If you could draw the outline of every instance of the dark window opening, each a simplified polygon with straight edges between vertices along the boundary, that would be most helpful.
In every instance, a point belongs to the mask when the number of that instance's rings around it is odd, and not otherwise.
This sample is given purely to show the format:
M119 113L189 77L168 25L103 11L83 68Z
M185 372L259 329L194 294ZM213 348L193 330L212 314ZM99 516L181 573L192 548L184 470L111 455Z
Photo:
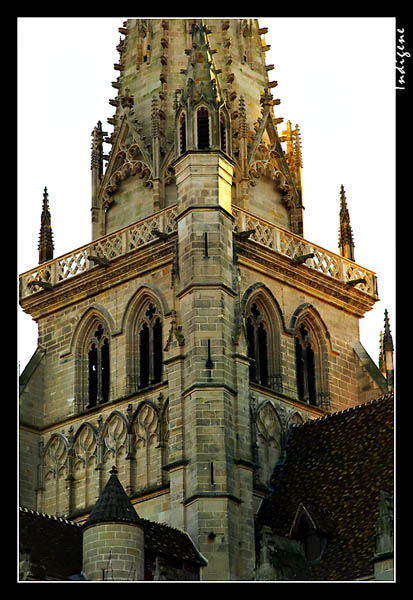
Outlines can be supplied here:
M93 336L93 341L90 346L88 353L88 408L94 407L98 404L109 401L110 379L110 364L109 341L105 334L104 328L99 324Z
M259 310L256 304L253 304L250 311L250 314L247 319L246 328L248 347L248 357L251 359L249 368L250 380L265 386L269 386L268 340L268 335Z
M153 382L156 383L161 382L162 376L162 325L161 320L157 318L153 328Z
M197 112L197 128L198 148L199 150L210 148L209 137L209 117L208 112L205 108L201 107Z
M259 324L258 331L258 347L259 357L260 379L260 383L265 386L268 386L268 364L267 341L267 334L262 323Z
M145 313L145 320L141 327L139 334L139 388L144 388L148 386L162 381L162 368L163 364L162 347L162 322L159 316L155 315L157 310L153 304L149 304L149 306Z
M304 401L304 372L303 351L300 342L297 337L295 341L296 360L296 364L297 384L298 397L300 401Z
M220 117L220 145L221 149L223 152L227 152L226 141L226 135L225 120L222 114Z
M249 375L251 381L256 381L255 370L255 333L251 318L249 317L247 320L247 329L248 351L248 356L251 360L249 368Z
M110 362L109 347L109 343L106 338L101 349L101 365L102 387L102 402L107 402L109 398L110 367L109 369Z
M139 334L139 344L140 366L140 370L139 387L147 387L149 384L149 358L150 354L149 341L149 329L146 323L144 323L141 330Z
M296 366L297 391L299 400L313 405L317 405L316 390L315 357L309 338L309 333L305 327L301 325L299 332L295 340Z
M186 151L186 121L184 113L181 117L179 133L180 137L180 150L181 154L185 153Z
M98 384L98 369L97 350L95 344L93 344L88 354L88 406L90 407L95 406L97 402Z
M315 366L314 353L312 349L310 343L307 348L307 369L308 387L309 403L316 406L316 398L315 375Z
M326 537L318 532L309 522L307 518L302 514L297 530L296 537L303 543L305 555L308 561L314 561L320 558L326 546Z

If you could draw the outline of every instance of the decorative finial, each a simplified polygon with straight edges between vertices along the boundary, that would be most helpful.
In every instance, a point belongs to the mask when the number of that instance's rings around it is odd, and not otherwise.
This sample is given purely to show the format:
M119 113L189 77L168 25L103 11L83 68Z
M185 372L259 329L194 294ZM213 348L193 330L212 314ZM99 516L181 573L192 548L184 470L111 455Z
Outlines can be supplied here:
M383 345L383 349L384 351L388 350L393 351L394 349L392 337L391 333L390 328L389 318L387 309L385 309L384 318L384 324Z
M98 177L101 178L103 174L103 138L109 134L106 132L102 131L102 124L99 120L96 126L92 132L92 138L91 169L98 171Z
M114 464L109 472L111 475L114 474L118 474L118 471L115 465Z
M340 255L353 261L355 260L354 253L354 245L352 229L350 223L350 219L344 187L342 183L340 193L340 212L339 245Z
M381 335L381 343L379 363L380 370L386 378L389 392L393 391L394 385L394 360L393 356L394 348L392 336L390 329L389 318L387 309L385 309L384 318L384 331Z
M49 208L49 204L47 187L45 186L43 196L43 204L41 218L41 224L38 248L39 252L39 264L52 259L53 257L54 246L53 241L53 234L51 224L51 217Z

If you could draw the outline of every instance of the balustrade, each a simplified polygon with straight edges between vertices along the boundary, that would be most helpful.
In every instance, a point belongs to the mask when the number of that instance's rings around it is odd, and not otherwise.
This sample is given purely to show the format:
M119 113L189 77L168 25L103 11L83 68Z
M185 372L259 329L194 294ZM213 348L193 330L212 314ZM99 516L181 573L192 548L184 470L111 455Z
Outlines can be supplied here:
M48 289L58 283L95 268L99 264L106 264L113 259L127 254L142 247L158 238L157 232L168 234L176 230L176 221L177 207L174 205L149 217L94 241L65 255L44 263L20 276L20 297L23 298L44 289ZM310 242L303 238L236 207L232 207L232 213L235 219L235 227L238 232L254 230L249 239L284 256L294 259L310 254L314 255L305 261L305 266L345 283L365 280L354 285L354 287L373 297L377 297L377 283L375 273L347 259ZM94 261L89 257L95 257Z
M248 238L257 243L292 259L297 259L302 256L312 254L313 256L305 261L306 266L344 283L353 282L363 279L365 283L361 282L354 285L354 287L373 297L377 297L377 281L374 272L362 267L354 262L310 242L301 237L253 215L237 207L232 207L232 213L235 219L235 226L238 232L254 230Z

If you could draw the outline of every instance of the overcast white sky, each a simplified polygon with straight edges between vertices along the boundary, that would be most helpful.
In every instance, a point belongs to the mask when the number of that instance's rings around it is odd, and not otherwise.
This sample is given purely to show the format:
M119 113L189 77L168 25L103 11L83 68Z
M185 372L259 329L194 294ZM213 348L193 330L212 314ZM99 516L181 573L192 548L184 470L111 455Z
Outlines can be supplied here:
M304 238L338 254L339 201L340 185L345 187L355 242L356 263L377 272L380 301L360 322L361 342L374 360L378 361L379 333L383 328L384 308L389 310L393 334L395 338L395 17L258 17L260 26L269 28L265 43L272 45L265 62L276 65L269 78L279 83L272 92L281 102L274 114L300 126L303 158ZM117 30L128 17L19 17L18 22L18 273L28 270L38 265L38 240L44 186L48 188L56 257L87 243L91 240L90 211L91 194L90 163L91 131L100 119L107 132L113 129L105 120L115 112L107 101L117 95L111 84L119 73L112 68L119 58L116 46L121 36ZM22 372L37 344L37 325L19 309L18 356Z

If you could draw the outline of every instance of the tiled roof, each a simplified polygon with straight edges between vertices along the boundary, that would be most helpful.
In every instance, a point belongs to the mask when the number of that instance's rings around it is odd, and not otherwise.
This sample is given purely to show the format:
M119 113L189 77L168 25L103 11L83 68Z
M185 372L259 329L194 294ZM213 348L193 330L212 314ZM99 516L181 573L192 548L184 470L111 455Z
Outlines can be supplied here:
M101 522L126 522L139 524L140 520L117 476L117 470L112 468L109 479L98 499L85 524L87 526Z
M72 575L80 573L82 569L82 530L78 524L63 518L49 515L25 508L19 508L19 530L20 552L29 555L34 576L39 579L49 579L66 580Z
M162 554L166 556L172 557L193 563L200 566L204 566L208 563L200 553L199 553L189 535L185 532L171 527L167 525L161 524L147 520L141 519L141 524L144 529L145 550L152 550L155 554Z
M82 531L84 527L110 521L136 523L143 527L145 554L148 550L153 555L159 555L199 566L205 566L207 562L198 551L187 533L171 527L140 518L119 481L116 469L112 469L110 477L97 502L85 523L81 525L67 519L41 513L25 508L20 508L20 551L30 556L30 561L35 572L35 579L67 579L71 576L82 573Z
M300 502L308 509L322 530L327 528L328 542L321 560L308 568L306 576L309 580L351 580L371 575L374 567L372 561L375 550L375 536L380 490L393 492L393 397L389 394L379 399L293 427L288 438L285 461L276 465L271 482L273 491L263 503L258 516L258 528L268 525L276 535L288 537Z

